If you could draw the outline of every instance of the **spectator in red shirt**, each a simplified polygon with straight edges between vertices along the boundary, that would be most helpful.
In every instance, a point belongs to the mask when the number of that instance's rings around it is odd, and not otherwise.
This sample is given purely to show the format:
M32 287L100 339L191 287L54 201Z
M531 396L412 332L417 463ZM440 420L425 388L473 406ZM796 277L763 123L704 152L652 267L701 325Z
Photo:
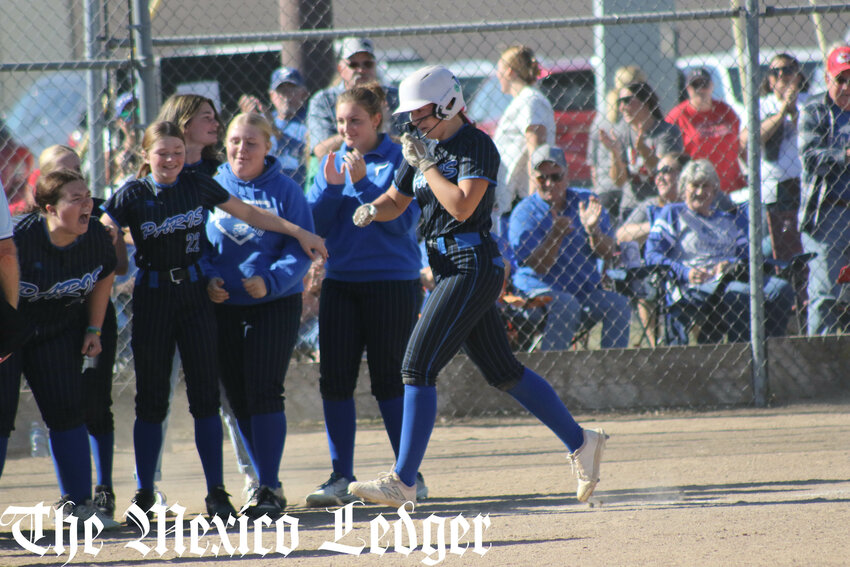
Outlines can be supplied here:
M740 169L738 158L740 121L734 110L724 102L712 99L713 82L709 73L705 68L697 68L690 72L687 83L688 99L673 108L667 116L666 121L679 127L683 137L685 152L695 159L708 159L716 169L719 177L721 190L728 193L745 186L746 181Z

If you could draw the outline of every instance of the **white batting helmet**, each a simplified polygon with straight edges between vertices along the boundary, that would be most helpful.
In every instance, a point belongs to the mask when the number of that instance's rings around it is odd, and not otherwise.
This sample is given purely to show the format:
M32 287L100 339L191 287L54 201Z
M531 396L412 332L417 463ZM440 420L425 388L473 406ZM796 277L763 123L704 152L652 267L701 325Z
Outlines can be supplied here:
M435 104L435 116L442 120L447 120L459 113L465 105L461 88L459 82L451 71L443 66L436 65L422 68L405 78L399 85L399 105L394 114L409 112L431 103Z

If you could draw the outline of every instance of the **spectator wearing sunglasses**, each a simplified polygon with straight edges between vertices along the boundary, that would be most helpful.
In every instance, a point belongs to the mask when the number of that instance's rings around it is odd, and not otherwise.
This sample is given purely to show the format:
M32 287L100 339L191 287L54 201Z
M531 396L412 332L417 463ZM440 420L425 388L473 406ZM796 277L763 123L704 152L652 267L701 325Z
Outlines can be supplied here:
M646 82L634 82L619 90L618 106L622 118L611 131L599 129L600 142L608 151L611 158L610 177L615 184L624 188L620 207L621 218L625 218L638 203L654 196L656 192L653 180L653 173L657 167L660 156L670 152L683 152L683 141L679 128L664 121L657 95Z
M508 231L509 242L515 253L519 268L513 276L514 287L528 297L547 296L552 298L546 307L547 317L541 350L567 350L584 316L592 322L602 322L601 348L624 348L628 346L631 310L627 299L622 295L602 289L598 260L610 260L615 252L616 244L609 216L597 198L588 190L568 187L569 180L566 159L562 149L544 144L532 153L530 183L535 192L519 202L511 213Z
M610 177L611 159L608 151L601 143L598 135L593 134L588 137L587 161L591 168L591 174L594 192L598 197L612 218L616 219L620 217L619 209L622 196L622 188L614 184ZM632 83L648 81L644 71L638 65L630 65L617 68L614 74L614 87L606 93L605 111L596 113L590 128L590 133L597 133L601 128L610 131L621 117L618 100L621 89Z
M377 62L373 43L370 39L361 37L346 37L339 44L339 59L337 67L339 82L315 93L309 101L307 116L307 129L312 153L320 159L329 153L338 149L342 143L342 137L337 131L336 113L337 99L341 93L356 86L360 86L377 80ZM387 110L384 121L389 127L389 132L394 136L400 136L403 120L400 115L391 118ZM382 86L386 96L387 107L395 109L398 105L398 89L390 86Z
M684 150L694 159L708 159L716 169L719 179L721 192L729 193L747 185L738 160L740 145L739 141L740 121L732 107L721 101L712 98L713 81L708 70L704 68L697 68L689 72L686 89L688 98L672 109L665 119L669 123L679 126L684 142Z
M771 209L779 211L797 211L799 206L802 165L797 148L797 140L799 108L806 100L808 83L802 74L799 61L790 54L782 53L773 57L760 88L760 115L762 119L760 127L760 136L762 148L761 161L762 201ZM745 127L741 133L741 150L746 151L748 132Z
M616 232L617 241L623 250L626 243L633 242L640 248L644 246L651 229L652 224L666 205L681 201L678 184L679 175L684 166L691 160L687 154L669 153L660 158L654 177L657 195L640 203L623 222ZM657 346L658 328L655 300L650 293L638 298L636 303L638 315L646 338L650 346ZM636 346L641 345L639 340Z
M848 263L848 236L850 232L850 145L850 46L839 46L832 50L826 64L826 94L811 97L800 112L798 147L802 163L802 196L799 216L800 230L805 251L818 254L809 263L810 275L808 285L808 332L812 335L835 333L838 329L838 314L835 305L841 291L841 284L836 283L841 268Z

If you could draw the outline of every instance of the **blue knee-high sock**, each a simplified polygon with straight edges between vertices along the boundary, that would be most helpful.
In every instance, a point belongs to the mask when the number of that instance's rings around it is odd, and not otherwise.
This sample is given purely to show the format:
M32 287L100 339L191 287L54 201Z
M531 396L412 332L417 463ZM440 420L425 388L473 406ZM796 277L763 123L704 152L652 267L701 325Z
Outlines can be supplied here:
M396 459L398 459L404 406L404 396L400 396L389 400L378 401L379 407L388 436Z
M75 503L80 504L92 498L91 474L91 461L87 436L87 430L83 424L73 429L64 431L50 430L49 435L52 456L61 479L60 484Z
M2 473L4 468L6 456L8 445L9 437L0 436L0 477L2 477Z
M134 425L134 449L135 455L137 488L153 490L154 486L154 477L158 467L158 463L162 447L164 433L162 423L147 422L137 418Z
M323 400L323 409L327 435L333 471L349 479L354 479L353 468L354 449L356 429L356 413L354 398L345 400Z
M95 466L97 480L97 484L112 487L112 474L114 450L114 431L108 433L93 435L89 434L89 442Z
M67 487L63 480L62 473L59 468L55 459L51 459L54 467L54 471L57 479L59 491L62 496L68 495ZM52 456L52 449L51 451L51 458ZM49 436L48 438L48 444L49 442Z
M223 486L223 456L222 452L223 436L223 430L220 415L216 414L206 418L195 419L195 443L200 457L206 480L208 492L211 492L214 487Z
M251 420L253 436L253 446L255 450L255 456L252 460L258 475L260 485L276 488L280 485L278 474L284 448L287 427L285 413L282 411L251 416Z
M405 385L404 406L399 454L396 465L395 470L403 482L409 486L414 486L416 479L416 475L423 460L434 425L437 412L437 395L435 386L421 386Z
M549 383L530 369L526 368L520 382L506 392L513 397L525 408L547 426L561 439L571 452L580 448L583 442L583 430L576 422L568 410Z

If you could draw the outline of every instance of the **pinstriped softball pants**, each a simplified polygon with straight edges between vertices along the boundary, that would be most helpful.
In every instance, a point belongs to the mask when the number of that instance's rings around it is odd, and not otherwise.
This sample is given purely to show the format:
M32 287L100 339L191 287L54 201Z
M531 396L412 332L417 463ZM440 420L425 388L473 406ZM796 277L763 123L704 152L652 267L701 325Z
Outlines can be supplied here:
M302 308L301 293L297 293L262 303L247 305L214 304L218 331L218 358L221 369L222 383L236 419L247 419L251 416L284 411L284 382L292 353L296 342Z
M83 357L81 352L86 322L85 314L81 313L70 321L48 326L39 327L33 337L0 366L0 378L3 399L0 420L0 435L7 436L13 427L19 394L21 372L24 372L46 425L53 431L67 431L83 425L85 421L84 384L81 377Z
M196 420L218 415L220 403L220 373L218 363L216 322L212 304L202 281L185 281L179 285L162 280L157 287L151 287L137 277L133 295L134 314L131 344L133 350L136 378L136 417L148 423L160 423L165 419L169 404L170 378L176 345L179 349L185 376L190 413Z
M436 286L426 302L408 343L402 370L404 383L414 385L435 385L438 373L462 347L482 373L489 384L503 390L511 389L522 377L524 368L511 351L504 326L495 304L501 289L504 276L504 265L495 243L487 237L481 244L473 246L453 244L444 247L444 253L433 246L428 246L429 261L435 278Z
M372 395L379 401L401 397L404 393L401 375L402 361L409 336L418 316L422 292L419 280L398 280L359 282L324 279L322 286L319 315L320 371L320 391L324 400L340 401L350 399L354 392L364 348L366 349Z

